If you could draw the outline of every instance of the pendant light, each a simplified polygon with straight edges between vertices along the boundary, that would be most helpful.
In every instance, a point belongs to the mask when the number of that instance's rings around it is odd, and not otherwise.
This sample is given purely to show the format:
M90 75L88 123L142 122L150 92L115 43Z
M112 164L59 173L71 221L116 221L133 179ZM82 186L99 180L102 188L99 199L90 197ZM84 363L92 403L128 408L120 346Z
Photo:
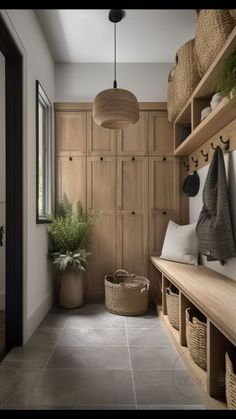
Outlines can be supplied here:
M127 90L119 88L117 88L116 71L116 23L120 22L124 18L125 14L124 10L116 10L112 9L109 13L109 20L114 23L114 77L113 88L107 89L97 94L94 100L93 107L93 118L98 125L105 128L114 129L120 129L125 128L131 124L136 123L139 118L139 107L137 99L134 94Z

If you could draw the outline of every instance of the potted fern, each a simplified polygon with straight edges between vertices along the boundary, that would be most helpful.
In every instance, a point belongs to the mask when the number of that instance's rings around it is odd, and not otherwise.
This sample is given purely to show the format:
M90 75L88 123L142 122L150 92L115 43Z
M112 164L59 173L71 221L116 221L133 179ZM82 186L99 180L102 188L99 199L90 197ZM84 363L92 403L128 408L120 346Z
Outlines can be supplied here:
M83 274L86 270L87 264L87 259L90 253L86 251L90 235L92 226L98 218L98 212L88 216L79 201L76 208L70 203L65 194L58 208L57 215L50 217L50 223L47 228L49 239L49 249L48 256L55 266L57 271L57 276L60 288L59 295L59 302L62 307L67 308L75 308L83 305L84 291L83 283L84 281Z

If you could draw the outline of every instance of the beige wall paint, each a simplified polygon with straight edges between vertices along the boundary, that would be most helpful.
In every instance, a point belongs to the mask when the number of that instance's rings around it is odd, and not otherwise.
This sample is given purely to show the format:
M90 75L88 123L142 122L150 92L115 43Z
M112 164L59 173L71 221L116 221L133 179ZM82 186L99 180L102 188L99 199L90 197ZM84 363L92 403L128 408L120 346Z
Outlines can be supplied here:
M35 82L37 78L40 81L50 100L54 102L54 64L45 39L33 10L8 10L0 10L0 11L13 36L23 55L23 66L24 70L23 75L24 80L23 87L23 93L24 99L23 103L24 121L23 127L24 141L23 160L24 170L23 174L24 204L24 294L23 302L24 318L24 341L26 341L47 312L52 303L52 278L47 259L47 237L45 225L37 225L35 221L36 205L36 149L35 108Z
M81 63L77 64L56 64L56 101L92 101L98 92L105 89L111 88L113 84L113 64L107 63ZM167 97L167 86L168 74L172 65L171 63L117 63L117 77L118 87L124 88L132 91L136 96L139 101L166 101Z

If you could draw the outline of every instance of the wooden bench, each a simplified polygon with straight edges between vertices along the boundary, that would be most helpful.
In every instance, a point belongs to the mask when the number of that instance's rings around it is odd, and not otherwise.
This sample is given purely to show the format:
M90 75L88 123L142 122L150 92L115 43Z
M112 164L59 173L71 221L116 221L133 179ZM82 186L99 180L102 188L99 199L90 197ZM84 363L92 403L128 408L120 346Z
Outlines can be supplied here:
M184 353L183 360L187 368L192 375L199 377L201 384L204 383L203 387L208 396L206 400L211 408L226 408L225 399L224 375L225 371L225 352L229 349L236 346L236 281L203 266L197 266L168 261L152 256L151 261L154 266L162 275L162 305L160 309L160 316L167 326L174 340L175 345L179 353L183 352L183 346L186 346L186 335L185 312L187 307L195 306L207 317L207 372L204 371L193 362L187 348ZM172 282L179 290L179 307L180 325L179 332L170 325L167 315L166 298L166 289Z

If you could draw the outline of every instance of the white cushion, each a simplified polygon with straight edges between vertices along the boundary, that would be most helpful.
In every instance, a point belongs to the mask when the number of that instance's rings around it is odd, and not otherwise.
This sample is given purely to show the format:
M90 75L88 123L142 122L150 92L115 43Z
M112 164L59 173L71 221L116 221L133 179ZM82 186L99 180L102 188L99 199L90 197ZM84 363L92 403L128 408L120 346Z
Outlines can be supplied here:
M179 225L174 222L170 220L168 224L160 258L188 264L198 265L198 241L196 233L196 223L185 225Z

